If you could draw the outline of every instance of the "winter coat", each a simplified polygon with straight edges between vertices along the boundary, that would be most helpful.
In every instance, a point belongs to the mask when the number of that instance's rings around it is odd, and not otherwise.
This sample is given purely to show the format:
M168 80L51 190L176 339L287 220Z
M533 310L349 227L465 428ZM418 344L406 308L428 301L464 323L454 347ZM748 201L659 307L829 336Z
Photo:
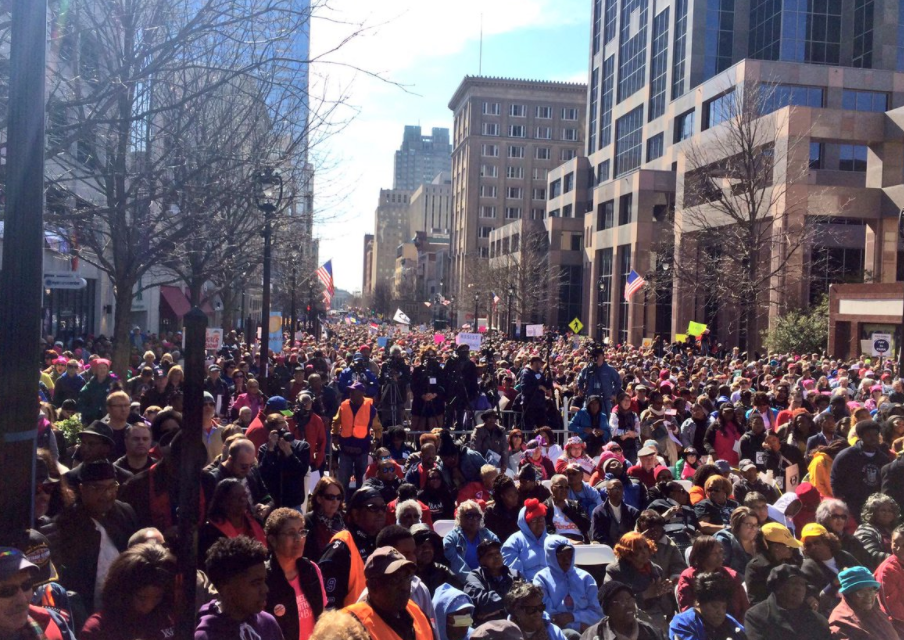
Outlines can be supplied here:
M544 546L548 534L545 530L538 538L532 533L525 518L526 508L522 507L518 516L518 527L520 531L509 538L502 546L501 550L505 565L520 572L528 580L532 580L539 571L546 566L546 558Z
M270 640L283 640L283 634L275 618L270 614L264 611L253 615L241 622L237 621L221 612L218 601L214 600L201 607L198 615L199 621L194 636L194 640L235 640L239 639Z
M487 464L485 459L479 452L465 447L461 447L459 457L459 468L466 482L478 482L481 480L480 473L480 469L483 465ZM447 468L443 465L442 460L437 460L437 467L443 475L447 487L453 487L452 476L451 470Z
M829 625L833 640L897 640L897 634L884 612L877 606L873 607L870 612L862 617L849 606L844 597L832 612L829 618Z
M889 464L882 468L880 473L881 477L881 491L895 500L904 513L904 455L898 457Z
M560 508L564 516L576 525L585 543L590 541L590 531L591 523L587 513L583 510L578 502L573 500L565 500L564 505ZM554 523L555 505L551 497L544 502L546 509L547 532L554 535L557 531Z
M881 486L880 470L891 461L888 455L878 449L871 458L864 454L862 447L862 441L858 441L855 445L840 452L833 461L831 473L831 486L834 497L843 500L847 505L851 513L858 522L863 505L871 494L879 491Z
M881 531L873 525L869 524L861 524L854 532L854 537L862 544L863 548L869 559L869 563L865 566L874 572L878 567L890 554L890 549L887 547ZM888 536L889 542L891 536Z
M664 615L668 617L674 612L674 596L672 592L660 596L646 599L640 595L648 589L655 579L665 579L662 569L654 563L650 562L650 571L644 572L639 571L630 563L626 560L619 560L606 566L606 576L604 582L618 581L626 584L632 591L636 599L638 608L652 615Z
M278 445L270 451L267 444L261 446L258 453L259 467L261 476L273 500L276 507L298 507L305 501L304 488L304 479L310 467L310 448L307 442L303 440L294 440L290 442L291 452L288 456L282 452Z
M904 629L904 565L896 556L892 555L885 559L875 572L875 579L880 582L879 602L882 609L891 619L899 633Z
M502 460L494 466L503 469L508 468L508 459L509 455L507 438L505 431L501 426L497 427L494 431L490 431L485 425L480 425L474 429L472 436L470 440L469 448L477 452L486 459L487 451L492 451L499 455Z
M656 542L656 551L651 557L651 561L655 564L661 567L666 578L677 580L681 573L688 567L684 555L676 544L665 534L661 539Z
M496 534L499 539L503 543L519 531L518 524L518 508L507 510L501 501L490 503L487 508L484 515L484 522L486 527Z
M592 436L593 418L585 406L574 415L569 423L569 430L586 442L588 438ZM602 439L598 446L606 445L611 439L611 432L608 422L608 416L602 410L598 415L598 420L597 427L602 433Z
M468 595L475 606L475 625L492 620L497 620L505 619L506 612L502 601L516 580L525 580L519 572L508 567L503 566L500 576L495 579L491 578L483 567L475 570L468 574L464 587L464 593Z
M806 605L794 610L784 609L778 606L773 593L766 600L750 608L744 618L745 630L749 640L771 640L775 638L794 638L798 640L830 640L831 636L826 618L815 612Z
M540 587L543 592L543 602L551 618L560 613L571 613L574 617L574 621L565 627L579 632L582 624L591 625L598 621L603 615L597 594L598 588L596 582L590 574L575 567L573 555L570 567L564 572L559 565L556 554L561 547L573 545L568 539L557 535L549 535L544 544L547 566L533 578L533 583Z
M436 591L433 597L433 605L435 612L435 629L439 640L449 640L447 629L447 614L465 609L473 612L474 606L470 597L458 589L449 584L442 584ZM470 627L462 640L467 640L473 631Z
M468 544L465 535L459 526L455 526L450 532L446 534L443 540L443 547L444 553L448 566L459 578L463 583L472 569L465 560ZM479 530L477 544L481 542L489 540L494 541L499 541L494 533L484 527Z
M114 381L113 377L109 375L101 383L95 376L79 391L77 407L83 424L91 424L93 421L102 419L106 414L106 399L110 392L110 389Z
M821 562L806 557L800 567L807 582L808 592L819 598L819 613L826 617L830 615L835 606L840 602L840 596L837 588L833 584L838 575ZM834 557L838 571L860 565L854 557L844 551L840 551Z
M592 512L590 534L591 541L596 542L614 547L623 534L633 531L640 511L622 501L622 518L620 523L614 516L612 505L607 501L601 504Z
M733 467L737 467L740 459L739 455L734 448L736 443L741 439L742 429L735 423L722 424L715 418L706 430L704 438L704 445L706 453L711 455L717 460L725 460Z
M669 627L669 637L678 640L732 640L747 640L743 625L729 614L721 626L712 636L706 628L702 619L695 609L691 608L675 616L672 620Z
M582 482L582 487L579 493L570 488L568 499L574 501L578 502L586 514L592 514L596 507L602 504L602 499L598 491L594 489L586 482Z

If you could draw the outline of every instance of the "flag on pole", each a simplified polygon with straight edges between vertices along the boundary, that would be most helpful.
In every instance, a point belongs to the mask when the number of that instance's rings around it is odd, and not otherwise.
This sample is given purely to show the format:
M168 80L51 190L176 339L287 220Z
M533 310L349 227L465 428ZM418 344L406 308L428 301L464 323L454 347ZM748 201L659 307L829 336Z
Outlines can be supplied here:
M397 309L392 321L408 325L411 323L410 319L407 315L402 312L400 308Z
M370 328L376 331L379 330L379 324L373 321L369 323Z
M494 308L497 306L501 299L495 292L491 292L493 302L493 306Z
M325 287L324 296L324 301L328 309L331 303L331 299L335 292L331 261L330 259L316 270L316 276Z
M629 300L635 292L643 287L647 283L644 279L632 269L628 275L624 291L624 299Z

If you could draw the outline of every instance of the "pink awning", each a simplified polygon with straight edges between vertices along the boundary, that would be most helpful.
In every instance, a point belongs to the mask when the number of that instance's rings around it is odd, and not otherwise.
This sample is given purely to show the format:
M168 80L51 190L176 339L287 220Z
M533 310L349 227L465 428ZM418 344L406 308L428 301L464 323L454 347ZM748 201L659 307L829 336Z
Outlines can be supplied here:
M161 296L171 308L177 318L181 318L192 308L185 294L177 287L163 285L160 288Z

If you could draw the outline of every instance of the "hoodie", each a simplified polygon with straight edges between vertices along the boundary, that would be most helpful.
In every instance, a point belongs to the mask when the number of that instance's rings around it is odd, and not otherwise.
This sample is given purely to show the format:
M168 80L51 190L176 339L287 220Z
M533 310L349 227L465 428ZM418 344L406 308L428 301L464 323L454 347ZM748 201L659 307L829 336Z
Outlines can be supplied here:
M543 532L539 539L531 532L526 520L526 508L522 507L518 516L518 525L519 531L506 540L501 550L505 565L520 572L528 580L533 580L537 573L546 566L546 558L544 546L547 536L546 530Z
M593 625L604 616L598 599L596 582L590 574L575 567L573 555L571 565L567 571L563 571L559 565L556 554L561 547L572 546L571 542L562 536L548 535L544 544L547 566L536 574L533 581L543 592L543 603L551 617L561 613L571 613L575 620L565 628L581 631L581 624Z
M447 614L454 613L467 614L473 618L474 612L474 606L470 598L466 594L447 583L438 587L433 597L433 604L436 614L436 627L438 640L448 640L447 628ZM469 639L474 629L469 627L464 640Z
M230 617L222 613L218 601L214 600L202 606L199 612L199 622L194 635L194 640L283 640L282 633L276 619L270 614L262 611L241 622L236 621Z

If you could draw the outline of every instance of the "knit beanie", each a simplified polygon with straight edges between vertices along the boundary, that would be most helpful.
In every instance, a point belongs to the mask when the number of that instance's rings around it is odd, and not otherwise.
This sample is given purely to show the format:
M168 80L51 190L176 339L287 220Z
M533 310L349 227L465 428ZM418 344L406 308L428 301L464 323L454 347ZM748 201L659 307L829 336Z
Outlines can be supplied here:
M529 522L533 519L539 517L545 518L547 511L547 507L536 498L530 498L524 502L525 516L525 520Z

